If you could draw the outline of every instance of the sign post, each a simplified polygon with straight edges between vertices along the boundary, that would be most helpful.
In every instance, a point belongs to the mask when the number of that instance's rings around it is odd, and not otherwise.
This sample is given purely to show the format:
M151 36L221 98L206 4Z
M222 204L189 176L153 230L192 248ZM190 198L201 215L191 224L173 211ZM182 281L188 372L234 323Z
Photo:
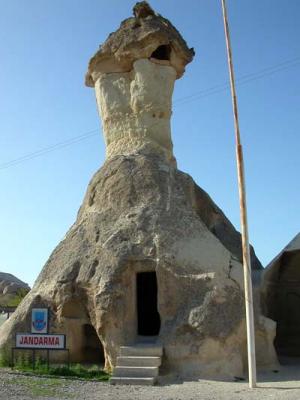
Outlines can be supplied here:
M70 363L69 349L66 348L66 335L62 334L49 334L49 312L48 308L32 308L31 329L31 333L17 333L15 340L15 347L12 348L12 366L14 366L14 354L15 350L32 350L32 358L33 370L35 367L35 354L37 350L45 350L47 354L47 366L49 370L49 360L50 350L63 351L67 351L68 355L68 367Z

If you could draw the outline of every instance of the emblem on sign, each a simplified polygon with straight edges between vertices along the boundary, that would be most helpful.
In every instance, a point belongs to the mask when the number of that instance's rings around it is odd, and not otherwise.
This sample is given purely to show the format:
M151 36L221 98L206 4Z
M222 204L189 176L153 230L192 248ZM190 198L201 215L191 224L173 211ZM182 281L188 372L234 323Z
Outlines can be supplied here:
M45 309L39 308L41 309L34 308L36 309L32 309L32 316L31 333L48 333L48 309L44 308Z

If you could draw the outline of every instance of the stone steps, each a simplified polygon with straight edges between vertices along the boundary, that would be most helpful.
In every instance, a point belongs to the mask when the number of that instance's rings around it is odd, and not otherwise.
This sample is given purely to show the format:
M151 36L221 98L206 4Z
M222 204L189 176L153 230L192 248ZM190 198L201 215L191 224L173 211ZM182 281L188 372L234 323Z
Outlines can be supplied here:
M159 356L119 356L121 357L117 357L117 365L122 366L135 367L133 366L148 367L159 367L161 363L161 357Z
M148 367L142 366L144 367L128 366L117 366L114 370L114 374L119 377L132 377L137 378L142 377L140 378L147 377L157 377L158 375L158 367Z
M117 357L117 364L113 372L113 376L110 380L111 384L147 385L154 385L159 373L159 367L161 364L161 359L163 351L160 345L149 343L144 343L142 344L138 344L134 346L121 346L120 351L120 356Z
M147 344L139 344L135 346L121 346L120 349L120 356L154 356L161 357L162 355L162 346L159 345L146 343Z

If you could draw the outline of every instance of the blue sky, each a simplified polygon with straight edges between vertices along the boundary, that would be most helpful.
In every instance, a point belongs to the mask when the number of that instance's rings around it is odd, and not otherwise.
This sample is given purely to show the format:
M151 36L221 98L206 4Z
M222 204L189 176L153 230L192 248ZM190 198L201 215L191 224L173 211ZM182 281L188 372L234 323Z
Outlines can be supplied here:
M103 163L105 150L93 90L84 86L84 77L89 59L109 34L119 26L120 21L130 16L134 2L126 0L8 0L0 0L0 48L1 52L0 95L0 183L1 187L0 206L1 232L0 270L13 273L31 285L52 251L74 221L91 176ZM300 64L300 2L296 0L227 0L232 41L239 107L241 132L245 158L250 238L261 261L265 265L299 232ZM233 126L230 93L223 85L228 82L228 74L220 0L153 0L151 4L155 10L172 21L196 53L193 63L188 66L184 77L176 82L172 122L172 135L179 168L192 176L199 186L205 189L238 229L240 225L235 158ZM73 143L15 165L8 162L50 146L87 134Z

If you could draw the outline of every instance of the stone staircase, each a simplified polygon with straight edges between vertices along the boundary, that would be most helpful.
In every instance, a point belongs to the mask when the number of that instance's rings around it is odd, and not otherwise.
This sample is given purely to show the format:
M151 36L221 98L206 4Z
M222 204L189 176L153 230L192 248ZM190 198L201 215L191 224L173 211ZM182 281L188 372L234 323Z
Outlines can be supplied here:
M161 345L146 343L142 343L132 346L120 346L120 356L117 357L117 364L113 372L113 376L110 380L111 384L148 385L154 385L159 373L159 367L161 364L161 359L163 350Z

